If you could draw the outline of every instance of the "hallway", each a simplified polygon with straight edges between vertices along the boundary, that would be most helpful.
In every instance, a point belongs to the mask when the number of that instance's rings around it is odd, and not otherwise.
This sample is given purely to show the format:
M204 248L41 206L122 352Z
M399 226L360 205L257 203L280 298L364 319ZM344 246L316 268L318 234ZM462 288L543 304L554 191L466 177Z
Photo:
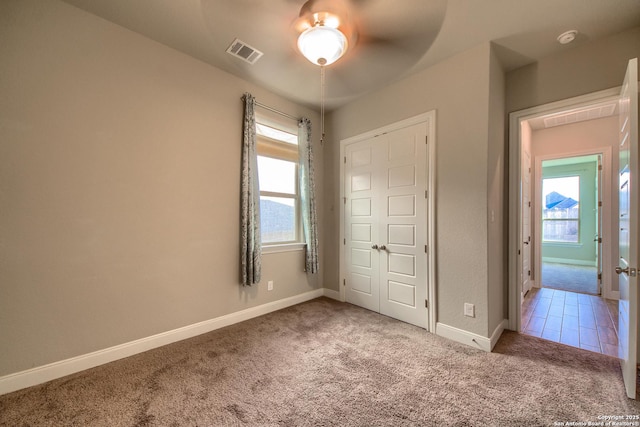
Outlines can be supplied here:
M524 334L535 336L587 350L617 357L618 334L617 336L618 312L617 301L604 299L597 296L544 288L534 288L526 294L522 307L522 330Z

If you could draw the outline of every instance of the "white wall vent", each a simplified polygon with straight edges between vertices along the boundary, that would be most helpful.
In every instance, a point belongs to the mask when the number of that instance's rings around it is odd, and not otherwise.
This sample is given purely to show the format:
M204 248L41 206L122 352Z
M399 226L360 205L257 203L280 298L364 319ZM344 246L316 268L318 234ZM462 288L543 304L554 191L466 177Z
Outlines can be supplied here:
M263 53L252 47L247 44L239 39L235 39L231 44L226 51L228 53L253 65L263 54Z

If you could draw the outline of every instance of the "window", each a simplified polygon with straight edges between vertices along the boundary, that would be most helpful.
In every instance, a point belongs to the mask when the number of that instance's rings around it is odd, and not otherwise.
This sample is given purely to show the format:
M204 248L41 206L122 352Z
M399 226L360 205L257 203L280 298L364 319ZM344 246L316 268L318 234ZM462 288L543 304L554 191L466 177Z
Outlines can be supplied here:
M580 215L580 206L579 202L580 186L580 180L578 175L558 178L543 178L542 192L543 216L542 214L543 228L543 242L571 243L579 243Z
M291 243L301 242L300 221L300 209L298 185L298 148L297 123L276 123L260 116L256 116L257 149L260 198L261 238L264 245Z

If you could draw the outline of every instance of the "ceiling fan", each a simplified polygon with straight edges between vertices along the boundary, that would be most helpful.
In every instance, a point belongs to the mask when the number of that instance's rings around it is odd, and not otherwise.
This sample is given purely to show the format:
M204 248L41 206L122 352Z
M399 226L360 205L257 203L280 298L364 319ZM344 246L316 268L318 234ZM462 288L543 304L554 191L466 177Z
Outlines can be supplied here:
M385 0L308 0L301 7L297 18L293 21L292 28L299 52L315 65L326 66L336 61L349 51L350 63L362 56L371 58L376 56L406 64L425 53L439 32L446 10L446 0L434 0L427 2L420 0L403 1L402 7Z
M394 7L391 2L378 0L308 0L303 4L297 18L292 22L293 33L297 40L297 50L310 62L320 67L321 93L320 101L322 136L324 136L325 68L337 61L349 52L349 60L342 64L337 64L337 68L333 71L344 86L366 80L371 73L373 66L377 67L376 71L389 67L391 72L395 72L397 66L408 67L414 63L424 54L435 38L441 26L446 9L445 0L435 0L428 2L413 0L402 4L408 8Z
M351 16L350 5L344 0L308 0L302 6L298 17L293 24L297 36L297 46L300 52L311 62L322 67L332 64L343 56L350 47L355 45L357 35L355 23Z

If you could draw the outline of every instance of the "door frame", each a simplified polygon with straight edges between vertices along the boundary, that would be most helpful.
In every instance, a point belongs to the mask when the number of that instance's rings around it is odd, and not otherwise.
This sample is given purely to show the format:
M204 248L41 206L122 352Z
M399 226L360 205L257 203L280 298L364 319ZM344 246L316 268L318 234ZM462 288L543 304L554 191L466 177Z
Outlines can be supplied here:
M612 182L613 172L611 164L612 152L611 146L599 148L557 153L558 154L536 156L534 162L534 176L535 188L532 206L534 210L533 217L533 222L535 233L533 252L534 264L534 272L538 287L542 287L541 279L542 261L542 241L540 236L542 217L540 206L542 195L541 183L542 179L542 162L546 160L594 155L600 155L602 167L601 175L602 185L597 192L596 209L599 201L603 202L603 208L600 212L602 223L610 226L600 233L599 237L605 236L600 246L602 253L602 264L601 268L603 272L602 278L598 284L601 297L617 299L617 293L611 290L612 280L612 262L613 258L612 245L614 237L610 235L614 209L612 198Z
M519 281L521 265L519 261L519 252L522 248L520 240L521 228L521 217L520 206L522 194L521 189L521 123L543 115L562 112L567 110L584 108L597 103L618 100L621 87L617 87L580 96L541 105L509 113L509 181L508 189L509 200L508 207L509 211L508 238L508 305L509 311L508 330L521 331L521 285Z
M436 109L428 112L411 117L407 119L374 129L358 135L340 140L340 242L339 257L340 301L346 301L346 273L344 243L346 238L344 217L345 213L344 175L345 171L345 151L347 145L410 126L422 123L427 123L427 156L426 163L427 171L426 175L427 201L427 245L429 249L427 253L427 283L425 283L428 306L427 330L435 333L436 319L436 255L435 218L436 196L436 158Z

